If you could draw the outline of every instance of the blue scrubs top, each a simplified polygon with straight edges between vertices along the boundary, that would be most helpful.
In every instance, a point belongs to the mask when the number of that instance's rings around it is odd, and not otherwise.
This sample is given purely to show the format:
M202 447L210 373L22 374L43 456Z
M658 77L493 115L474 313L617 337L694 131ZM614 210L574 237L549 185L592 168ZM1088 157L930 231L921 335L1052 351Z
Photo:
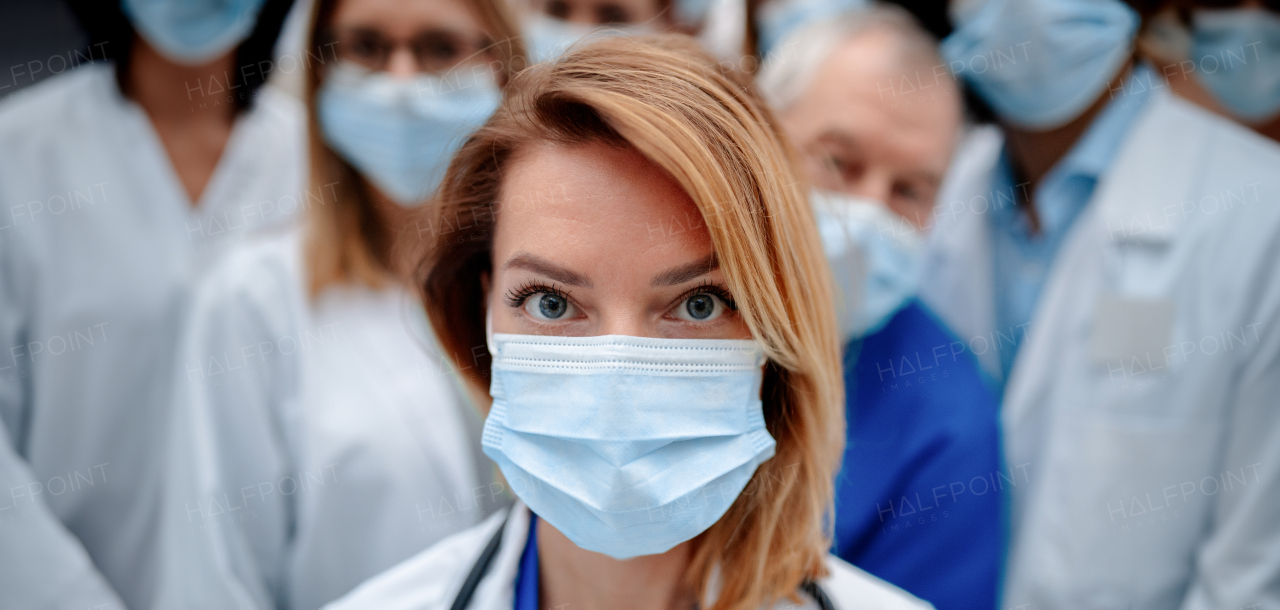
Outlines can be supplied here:
M521 557L515 584L514 610L538 610L539 594L539 562L536 532L537 516L531 513L527 541Z
M866 571L934 604L940 610L995 609L1005 543L1004 508L1009 486L1026 482L1019 470L1002 469L997 399L980 373L977 362L925 306L913 298L882 329L850 344L845 358L848 428L843 467L836 481L835 554Z

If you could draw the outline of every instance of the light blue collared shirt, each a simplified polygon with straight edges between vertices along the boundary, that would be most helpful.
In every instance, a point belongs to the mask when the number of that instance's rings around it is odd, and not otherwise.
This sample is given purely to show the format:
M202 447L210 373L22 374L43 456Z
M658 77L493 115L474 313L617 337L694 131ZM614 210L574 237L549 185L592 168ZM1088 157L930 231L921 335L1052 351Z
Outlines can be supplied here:
M1026 213L1017 205L993 205L989 217L994 265L996 335L995 342L1000 356L1003 380L1007 380L1053 261L1071 226L1091 199L1099 179L1113 161L1130 128L1149 99L1153 88L1164 88L1158 76L1144 65L1139 65L1125 81L1123 87L1111 91L1112 98L1065 156L1047 173L1035 190L1033 201L1040 224L1040 232L1033 234ZM994 192L1007 195L1000 200L1023 200L1026 196L1026 185L1015 185L1006 148L997 166L993 182Z

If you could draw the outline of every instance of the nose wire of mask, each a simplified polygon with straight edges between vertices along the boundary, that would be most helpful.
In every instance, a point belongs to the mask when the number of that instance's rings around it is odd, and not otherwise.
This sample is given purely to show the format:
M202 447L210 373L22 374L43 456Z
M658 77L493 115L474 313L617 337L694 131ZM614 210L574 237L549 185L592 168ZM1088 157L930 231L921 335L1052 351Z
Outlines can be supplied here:
M494 333L491 393L494 401L484 426L482 450L498 464L513 492L536 513L582 548L620 559L662 553L702 532L721 518L745 487L759 465L773 456L776 443L766 430L760 396L764 356L756 341L652 338L623 336L553 337Z
M144 39L166 57L176 62L191 65L204 64L231 50L250 34L265 0L123 0L121 7L135 29Z
M647 35L659 32L650 24L612 24L596 26L574 23L548 16L539 12L534 12L527 17L525 26L527 47L531 56L535 62L543 62L555 60L577 43L598 37Z
M452 156L475 130L482 126L500 104L501 94L489 69L460 69L442 76L420 75L410 78L396 78L384 72L374 72L349 63L338 63L326 78L317 96L318 117L324 138L332 148L384 193L400 205L412 207L423 202L438 185Z
M924 250L924 239L918 230L881 203L823 191L813 191L811 198L823 245L837 287L838 313L842 341L846 342L879 330L918 290Z
M1064 125L1082 114L1099 97L1132 53L1132 43L1139 24L1138 14L1119 0L986 0L981 4L967 3L956 13L957 29L943 41L942 52L955 73L966 80L1003 120L1028 129L1051 129Z
M1264 9L1225 9L1221 10L1198 10L1193 15L1193 38L1191 59L1197 62L1199 79L1220 103L1234 115L1248 122L1259 123L1280 115L1280 15ZM1211 71L1207 69L1210 57L1218 69Z

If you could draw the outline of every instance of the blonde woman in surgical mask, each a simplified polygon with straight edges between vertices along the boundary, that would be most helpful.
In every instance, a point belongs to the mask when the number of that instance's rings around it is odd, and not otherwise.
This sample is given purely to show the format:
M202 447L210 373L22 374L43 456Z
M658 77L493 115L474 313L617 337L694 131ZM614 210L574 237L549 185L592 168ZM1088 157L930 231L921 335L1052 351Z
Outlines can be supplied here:
M602 39L579 47L554 64L535 66L519 76L497 114L454 158L436 203L423 218L476 217L478 230L463 236L434 235L418 274L426 308L444 349L475 390L491 394L482 445L521 502L369 581L330 608L517 610L605 607L611 610L920 609L931 607L828 554L832 481L843 441L843 392L831 283L814 219L772 118L740 74L725 72L687 36Z
M429 199L451 154L498 107L502 88L524 59L504 2L319 0L312 16L308 50L335 49L337 61L313 64L305 82L310 121L311 191L324 196L309 207L306 229L245 248L214 273L192 310L182 354L184 369L178 391L169 489L164 504L168 549L161 607L242 607L314 609L343 594L363 580L415 554L445 536L479 522L505 501L479 448L479 420L439 355L420 305L406 288L408 261L423 237L466 229L412 222L412 211Z
M548 61L556 58L576 43L595 36L639 35L663 33L683 33L696 37L702 47L723 60L738 62L746 53L746 3L740 0L522 0L525 7L524 24L526 45L532 58L537 61Z

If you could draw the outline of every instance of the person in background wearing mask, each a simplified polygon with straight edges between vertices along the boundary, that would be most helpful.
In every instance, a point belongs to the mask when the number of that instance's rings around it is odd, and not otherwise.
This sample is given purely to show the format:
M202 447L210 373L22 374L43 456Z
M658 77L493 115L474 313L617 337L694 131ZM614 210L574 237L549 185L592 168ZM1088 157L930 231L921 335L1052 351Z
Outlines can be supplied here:
M0 530L0 608L148 608L156 583L157 514L178 327L196 279L218 254L250 233L286 223L291 217L284 203L302 190L302 120L296 102L264 85L276 38L292 1L123 0L70 2L90 41L89 54L98 61L47 80L0 105L0 365L0 422L6 435L4 457L24 462L0 469L4 523Z
M768 112L740 74L725 72L687 36L606 39L581 45L555 63L538 65L519 75L498 113L456 155L435 205L422 215L435 223L457 216L484 219L476 231L459 239L437 234L419 268L425 305L444 348L475 390L492 394L482 443L521 502L373 579L329 608L524 610L543 608L675 609L836 608L906 609L930 607L827 553L831 480L842 442L842 387L830 282L811 213Z
M1003 384L1002 413L1007 461L1020 473L1012 492L1011 544L1002 608L1132 608L1180 610L1280 607L1280 408L1280 187L1280 146L1242 127L1161 91L1160 73L1131 59L1139 15L1120 0L981 0L953 4L957 30L941 45L949 64L997 114L999 129L980 130L967 140L942 190L922 283L923 297L963 336L986 370Z
M669 11L673 3L669 0L529 0L531 10L567 23L590 27L594 26L631 25L645 23L659 24L664 26L671 23L672 15Z
M1129 0L1144 16L1140 48L1162 74L1172 91L1206 109L1228 117L1275 141L1280 141L1280 2L1255 0Z
M527 9L524 19L526 42L531 57L536 61L550 61L565 53L570 47L592 36L640 35L671 31L677 22L672 0L527 0Z
M476 219L455 218L444 224L414 223L414 210L429 201L453 152L498 108L502 86L525 64L514 19L504 1L422 0L318 0L313 11L308 49L336 47L338 61L313 65L305 80L310 119L311 189L332 189L334 200L309 208L306 229L246 247L213 272L196 300L183 347L169 494L165 502L171 543L163 607L315 609L448 535L479 522L507 501L479 447L479 420L438 354L421 307L405 287L421 241L439 235L455 240L471 233Z
M799 30L783 41L788 51L769 58L757 81L799 157L813 194L819 225L841 296L842 344L846 344L847 436L844 465L836 481L835 554L943 609L989 609L995 606L1004 549L1002 493L968 488L968 481L1001 472L996 399L981 377L976 361L926 306L915 299L924 241L938 187L956 145L961 123L961 100L954 80L933 78L932 67L942 64L933 41L903 9L889 5L849 13Z
M539 61L548 61L558 57L574 44L593 35L640 35L662 33L683 33L696 37L703 48L722 60L737 63L747 52L745 45L747 8L744 0L528 0L528 13L525 17L526 41L532 57Z
M565 53L572 46L590 38L665 33L683 33L694 37L704 49L720 60L752 72L760 65L755 57L747 25L751 8L749 0L523 0L526 10L523 20L526 46L535 61L550 61Z
M845 13L866 9L876 4L873 0L748 0L751 11L756 46L755 51L761 57L767 59L777 50L783 47L782 43L787 40L795 41L794 34L810 26L838 18Z

